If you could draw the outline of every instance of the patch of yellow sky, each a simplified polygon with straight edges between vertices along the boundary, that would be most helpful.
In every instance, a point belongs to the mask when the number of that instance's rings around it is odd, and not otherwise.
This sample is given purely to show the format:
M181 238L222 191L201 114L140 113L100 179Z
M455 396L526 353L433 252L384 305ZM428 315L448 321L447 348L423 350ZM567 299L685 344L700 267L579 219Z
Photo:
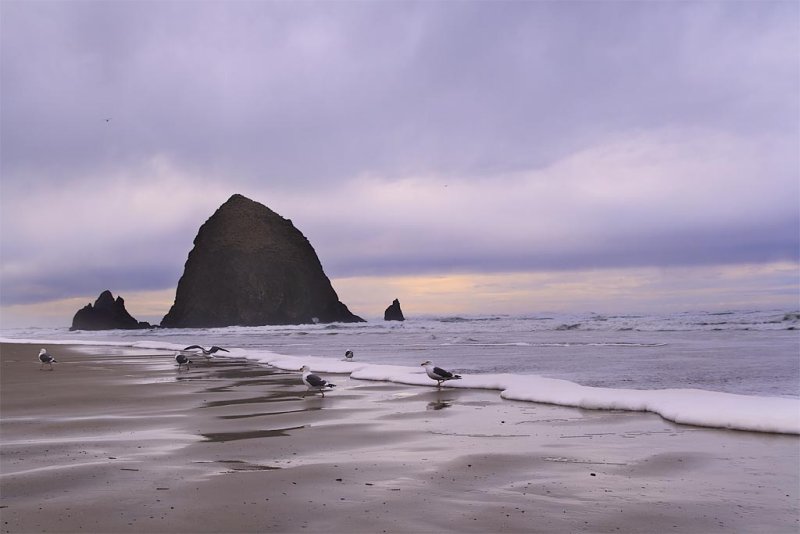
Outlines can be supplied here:
M714 267L613 269L548 272L470 274L452 274L436 276L361 277L335 279L334 285L340 297L352 311L368 316L380 315L393 298L399 298L406 316L429 314L476 314L493 313L506 314L535 313L544 311L603 312L671 312L703 309L798 308L798 264L788 262L759 265L721 266Z
M666 268L643 268L513 273L464 273L435 275L346 277L333 279L332 283L340 298L352 312L367 319L381 318L384 310L397 297L406 316L473 314L518 314L546 312L578 312L627 313L762 308L797 309L800 267L792 261L767 264ZM0 325L6 328L28 326L69 326L75 311L96 299L96 295L37 304L8 306L0 309ZM123 292L108 287L115 296L122 296L129 312L138 319L158 323L174 301L175 289Z

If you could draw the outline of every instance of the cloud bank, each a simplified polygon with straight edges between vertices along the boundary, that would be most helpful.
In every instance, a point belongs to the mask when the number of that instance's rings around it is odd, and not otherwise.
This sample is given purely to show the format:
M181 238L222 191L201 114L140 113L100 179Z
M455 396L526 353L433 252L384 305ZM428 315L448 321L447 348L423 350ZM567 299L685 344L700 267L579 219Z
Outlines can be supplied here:
M402 2L381 3L279 2L9 2L1 4L0 63L0 304L8 306L97 294L107 287L118 293L162 290L175 286L196 230L231 193L242 193L293 220L312 242L331 278L511 273L797 263L800 246L798 6L793 2L572 3Z

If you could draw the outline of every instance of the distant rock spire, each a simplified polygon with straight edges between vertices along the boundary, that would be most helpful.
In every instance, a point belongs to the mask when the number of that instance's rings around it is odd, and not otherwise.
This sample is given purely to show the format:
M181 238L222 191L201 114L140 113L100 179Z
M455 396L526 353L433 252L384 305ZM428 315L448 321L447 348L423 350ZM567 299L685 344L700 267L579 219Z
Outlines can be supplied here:
M393 303L388 307L386 309L384 315L384 321L404 321L405 319L398 299L394 299Z

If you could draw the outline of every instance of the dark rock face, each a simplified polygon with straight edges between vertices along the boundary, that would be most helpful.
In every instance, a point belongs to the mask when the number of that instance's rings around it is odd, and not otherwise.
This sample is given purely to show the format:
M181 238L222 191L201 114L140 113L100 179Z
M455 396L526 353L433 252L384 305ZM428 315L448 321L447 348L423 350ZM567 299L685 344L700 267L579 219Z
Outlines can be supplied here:
M107 290L102 292L93 305L89 304L75 314L70 330L94 330L151 328L147 322L139 322L129 314L125 308L123 297L114 298L111 291Z
M405 319L398 299L394 299L393 303L385 310L384 317L384 321L404 321Z
M296 324L340 322L364 322L361 318L351 313L338 297L325 273L313 248L305 237L293 224L263 205L237 194L224 203L200 228L186 262L184 272L178 284L175 302L161 323L161 327L217 327L237 325L254 326L273 324Z

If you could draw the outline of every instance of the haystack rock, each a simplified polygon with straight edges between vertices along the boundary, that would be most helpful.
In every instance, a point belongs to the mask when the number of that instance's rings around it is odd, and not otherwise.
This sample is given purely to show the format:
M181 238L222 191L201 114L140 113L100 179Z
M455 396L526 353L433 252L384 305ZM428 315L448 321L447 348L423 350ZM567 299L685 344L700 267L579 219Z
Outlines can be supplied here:
M293 224L263 205L236 193L220 207L200 228L186 262L184 272L178 284L175 302L161 323L161 327L218 327L238 325L248 326L342 322L364 322L361 318L351 313L339 299L323 269L316 253L307 239Z
M404 321L405 319L398 299L395 299L391 305L385 310L384 317L384 321Z
M119 296L115 299L109 290L104 290L92 306L91 303L76 312L70 330L93 330L150 328L149 323L139 322L128 313L125 307L123 298Z

